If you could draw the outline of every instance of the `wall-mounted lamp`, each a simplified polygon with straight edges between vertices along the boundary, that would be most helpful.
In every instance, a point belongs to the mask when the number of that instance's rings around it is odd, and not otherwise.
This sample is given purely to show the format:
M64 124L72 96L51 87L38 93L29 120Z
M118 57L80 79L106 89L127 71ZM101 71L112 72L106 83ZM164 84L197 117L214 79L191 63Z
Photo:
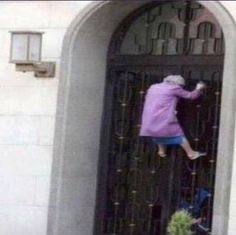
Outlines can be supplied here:
M11 44L10 59L10 63L16 64L16 71L20 71L25 72L34 71L35 77L55 77L55 62L41 62L42 37L43 33L42 32L24 31L11 31Z

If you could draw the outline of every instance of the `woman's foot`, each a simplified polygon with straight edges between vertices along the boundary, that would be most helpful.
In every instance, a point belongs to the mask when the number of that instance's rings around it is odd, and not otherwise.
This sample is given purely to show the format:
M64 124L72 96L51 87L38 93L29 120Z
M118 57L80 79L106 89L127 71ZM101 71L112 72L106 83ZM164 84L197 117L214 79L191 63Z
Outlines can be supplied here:
M166 146L162 144L158 144L158 155L163 158L167 156L166 151Z
M162 158L166 157L168 155L164 152L158 152L158 155Z
M195 151L194 153L188 156L190 160L194 160L202 156L206 156L206 153L204 152L199 152Z

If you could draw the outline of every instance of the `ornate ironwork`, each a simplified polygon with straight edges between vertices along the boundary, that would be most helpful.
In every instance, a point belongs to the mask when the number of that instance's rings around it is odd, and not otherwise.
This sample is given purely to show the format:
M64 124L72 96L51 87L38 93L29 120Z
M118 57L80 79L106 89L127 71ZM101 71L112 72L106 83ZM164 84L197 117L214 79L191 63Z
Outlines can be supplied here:
M170 2L170 3L159 5L149 10L135 20L128 30L121 44L121 49L116 53L124 54L141 55L145 54L160 55L173 55L188 54L197 55L204 54L208 55L223 54L224 49L223 40L223 36L220 25L211 13L204 8L198 3L194 2L190 3L186 2Z
M211 228L215 172L219 126L223 57L223 35L215 18L205 9L197 3L189 1L173 2L160 4L148 5L147 10L142 9L138 18L135 12L135 22L133 17L129 17L129 28L125 21L126 33L122 25L116 33L111 43L106 93L100 167L100 176L98 184L98 190L95 235L165 235L167 222L173 212L179 208L184 208L190 211L196 218L201 217L202 221L200 225L193 226L194 235L205 235L210 234ZM180 148L174 146L168 150L168 157L164 159L159 158L157 154L157 147L147 140L139 137L140 119L146 90L151 84L159 82L168 74L182 74L187 80L187 89L192 89L199 80L204 81L207 85L207 89L203 96L196 101L189 102L181 101L179 107L179 118L187 136L196 150L207 151L207 157L194 161L188 160Z

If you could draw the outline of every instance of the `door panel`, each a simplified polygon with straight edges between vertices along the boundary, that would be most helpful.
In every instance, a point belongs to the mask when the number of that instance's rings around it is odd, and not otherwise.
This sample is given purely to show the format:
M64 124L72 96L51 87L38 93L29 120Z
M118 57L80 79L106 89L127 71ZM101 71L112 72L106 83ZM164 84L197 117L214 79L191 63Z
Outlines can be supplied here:
M211 228L215 172L219 127L222 76L224 53L224 40L220 26L212 14L195 1L168 1L168 3L152 3L136 11L123 22L114 34L110 47L108 57L108 70L104 108L102 131L97 199L95 235L166 235L166 226L171 214L178 208L184 208L191 212L194 216L203 218L202 227L194 226L193 230L195 235L209 235ZM188 160L180 147L172 147L168 149L168 157L162 159L157 156L157 147L147 139L138 137L142 110L146 90L150 85L161 81L166 76L172 74L181 74L186 80L186 89L192 90L198 81L204 81L208 86L202 97L194 101L187 101L181 100L178 106L178 118L194 149L207 152L207 156L195 161Z
M210 228L211 222L212 206L218 133L220 106L221 77L222 68L218 66L185 66L179 67L171 66L155 68L145 68L146 73L136 69L113 71L113 77L108 80L113 89L111 124L111 133L109 139L109 168L106 186L106 196L105 215L102 234L131 234L138 235L165 234L166 223L173 211L188 204L189 211L194 205L197 189L208 195L197 212L196 207L192 209L193 215L204 217L204 226ZM191 90L199 80L204 81L208 87L203 96L195 101L181 101L178 108L180 121L187 136L196 150L207 151L208 155L200 160L194 161L189 161L181 149L176 147L170 148L167 159L160 159L157 155L157 147L147 140L140 138L138 135L145 92L149 85L161 81L164 75L172 72L181 73L186 77L187 84L186 88Z

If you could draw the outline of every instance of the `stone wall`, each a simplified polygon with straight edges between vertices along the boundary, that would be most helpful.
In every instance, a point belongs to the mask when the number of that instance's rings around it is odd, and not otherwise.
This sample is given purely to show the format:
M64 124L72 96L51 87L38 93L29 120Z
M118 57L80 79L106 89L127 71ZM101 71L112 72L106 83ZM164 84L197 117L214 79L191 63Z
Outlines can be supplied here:
M68 26L86 2L33 2L1 1L0 4L0 154L0 235L46 235L47 211L49 193L54 129L56 106L58 83L59 65L63 38ZM15 64L9 64L10 41L10 32L16 30L32 30L44 32L42 48L42 61L53 61L57 62L56 69L56 77L40 79L34 77L33 73L29 73L15 72Z

